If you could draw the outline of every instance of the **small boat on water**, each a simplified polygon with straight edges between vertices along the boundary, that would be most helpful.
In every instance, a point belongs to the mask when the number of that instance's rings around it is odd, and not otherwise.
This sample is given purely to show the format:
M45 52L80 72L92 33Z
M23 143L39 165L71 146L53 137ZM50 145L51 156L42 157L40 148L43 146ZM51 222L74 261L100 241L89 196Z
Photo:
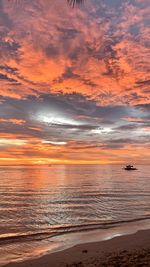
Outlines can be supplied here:
M137 170L137 168L136 168L132 165L128 165L123 169L126 170L130 170L128 171L133 170Z

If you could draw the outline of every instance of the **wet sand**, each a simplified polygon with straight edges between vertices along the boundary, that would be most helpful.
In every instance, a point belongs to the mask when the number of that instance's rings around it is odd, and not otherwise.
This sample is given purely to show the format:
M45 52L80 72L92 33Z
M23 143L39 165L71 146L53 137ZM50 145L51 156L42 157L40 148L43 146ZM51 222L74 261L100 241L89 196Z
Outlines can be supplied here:
M6 266L9 267L69 267L122 267L139 267L150 266L150 230L142 230L135 234L117 237L110 240L93 243L84 244L78 245L74 247L69 249L44 256L36 259L18 263L11 263Z

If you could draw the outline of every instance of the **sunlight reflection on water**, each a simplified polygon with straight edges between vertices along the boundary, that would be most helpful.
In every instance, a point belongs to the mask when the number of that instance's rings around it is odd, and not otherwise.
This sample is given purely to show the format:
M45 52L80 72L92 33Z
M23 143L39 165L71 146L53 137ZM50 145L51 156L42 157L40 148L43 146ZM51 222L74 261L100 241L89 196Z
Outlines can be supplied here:
M61 246L67 246L65 237L63 242L61 236L65 233L69 233L70 239L70 244L75 243L75 237L74 232L80 234L81 239L85 240L83 230L102 229L101 234L99 231L99 238L109 233L108 229L113 229L119 221L118 228L121 222L135 221L141 218L146 219L150 218L150 190L149 173L150 167L146 166L138 166L138 171L132 172L127 172L121 169L120 165L84 165L80 166L76 165L58 165L60 166L34 167L0 167L0 193L1 197L0 206L0 233L1 251L4 257L1 257L1 262L13 260L13 257L20 259L26 254L27 257L38 255L44 251L52 251L58 249L61 239ZM19 242L22 242L22 251L18 251L18 255L12 256ZM35 252L31 253L30 241L34 242L33 251ZM38 240L43 240L42 248ZM138 227L144 227L139 221ZM7 255L4 255L4 246L5 250Z

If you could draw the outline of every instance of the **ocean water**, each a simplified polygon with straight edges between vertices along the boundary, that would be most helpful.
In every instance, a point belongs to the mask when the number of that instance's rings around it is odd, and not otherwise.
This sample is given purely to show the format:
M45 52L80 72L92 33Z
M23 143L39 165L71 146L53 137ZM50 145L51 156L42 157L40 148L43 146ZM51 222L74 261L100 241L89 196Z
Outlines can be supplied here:
M11 167L1 166L0 169L0 265L15 261L19 261L40 256L46 253L60 250L80 243L108 239L118 235L135 232L138 230L150 228L150 166L137 166L138 170L129 172L122 169L121 165L53 165L51 166L27 166L21 167L15 166Z

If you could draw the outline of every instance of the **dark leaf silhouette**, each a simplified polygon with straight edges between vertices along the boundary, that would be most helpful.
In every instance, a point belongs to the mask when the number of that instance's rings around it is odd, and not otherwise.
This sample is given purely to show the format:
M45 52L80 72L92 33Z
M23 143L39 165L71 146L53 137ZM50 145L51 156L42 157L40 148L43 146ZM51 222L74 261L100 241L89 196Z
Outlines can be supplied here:
M81 4L85 1L83 0L67 0L70 6L71 5L73 7L78 4Z

